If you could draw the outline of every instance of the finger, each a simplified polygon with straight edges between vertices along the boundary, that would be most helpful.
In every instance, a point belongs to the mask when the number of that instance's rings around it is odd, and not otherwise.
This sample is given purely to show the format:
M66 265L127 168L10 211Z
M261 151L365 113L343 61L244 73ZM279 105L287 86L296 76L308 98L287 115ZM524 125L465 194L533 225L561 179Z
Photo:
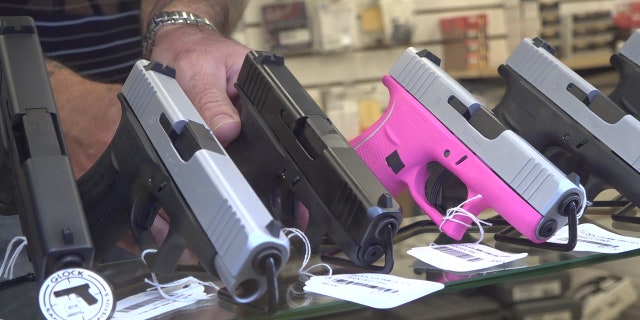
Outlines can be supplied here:
M308 226L309 218L309 212L305 205L301 202L296 203L296 227L302 231L305 231Z
M141 253L138 246L136 244L132 234L128 231L118 243L118 246L135 255L139 256Z
M161 244L165 241L170 228L169 220L163 210L161 210L155 219L151 227L151 232L156 242L157 243ZM178 261L178 264L197 264L198 260L196 256L187 248L181 255Z
M224 52L220 52L214 57L203 48L195 48L186 50L175 56L176 74L176 79L183 89L217 139L225 146L236 138L240 131L240 117L237 109L229 98L237 95L229 81L235 81L237 75L233 76L227 73L233 71L228 67Z
M207 125L213 132L224 147L237 137L240 131L240 119L238 111L231 99L237 99L237 93L233 85L236 81L239 68L248 49L236 42L214 33L205 33L191 27L185 28L171 28L159 34L156 42L156 46L152 54L153 58L176 69L176 79L188 97L197 109ZM181 42L180 46L175 46L176 41Z
M238 135L240 131L240 119L238 111L229 98L224 87L209 74L196 74L188 79L183 79L185 93L197 108L200 114L221 144L226 145L235 139Z
M151 233L156 243L162 244L166 238L170 227L166 214L161 210L155 219L151 227ZM141 256L141 251L132 234L128 231L118 243L118 246L137 256ZM189 265L198 263L197 257L187 248L181 255L177 263L183 265L189 264Z

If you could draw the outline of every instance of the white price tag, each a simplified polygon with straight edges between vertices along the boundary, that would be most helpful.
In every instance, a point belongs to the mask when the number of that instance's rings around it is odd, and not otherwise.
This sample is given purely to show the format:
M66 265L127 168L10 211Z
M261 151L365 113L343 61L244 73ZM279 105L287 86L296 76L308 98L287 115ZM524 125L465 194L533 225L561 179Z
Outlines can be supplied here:
M361 274L349 274L326 276L315 276L306 282L304 289L306 291L325 295L344 300L368 306L373 308L384 309L393 308L444 288L444 284L430 281L409 279L387 274L365 273Z
M593 224L585 223L578 225L578 240L576 246L573 251L586 251L604 253L618 253L632 250L640 248L640 239L621 235L613 233ZM566 225L556 232L556 234L549 239L548 242L561 243L567 243L568 239L568 227Z
M157 290L147 291L119 300L116 305L116 310L112 319L134 319L139 320L148 319L173 310L195 303L200 299L204 299L207 295L203 285L195 283L189 283L182 288L171 292L174 300L163 297Z
M407 253L422 261L440 269L459 272L464 272L484 269L500 265L526 257L528 253L507 253L485 245L473 243L437 245L422 247L411 248Z

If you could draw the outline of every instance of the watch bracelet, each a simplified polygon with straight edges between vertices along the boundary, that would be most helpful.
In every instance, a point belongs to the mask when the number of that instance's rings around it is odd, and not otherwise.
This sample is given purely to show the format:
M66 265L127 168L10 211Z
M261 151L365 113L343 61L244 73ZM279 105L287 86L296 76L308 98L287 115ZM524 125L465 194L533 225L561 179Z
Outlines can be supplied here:
M168 25L184 25L205 26L218 33L219 31L209 20L199 15L183 11L162 11L155 14L150 21L142 40L142 58L149 60L153 48L155 43L155 37L161 28Z

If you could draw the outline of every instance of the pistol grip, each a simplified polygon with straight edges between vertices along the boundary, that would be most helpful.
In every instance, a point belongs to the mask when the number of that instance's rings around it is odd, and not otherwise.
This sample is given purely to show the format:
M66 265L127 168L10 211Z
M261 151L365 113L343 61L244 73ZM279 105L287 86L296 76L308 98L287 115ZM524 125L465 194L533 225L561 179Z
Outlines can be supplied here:
M452 216L452 220L445 220L443 213L438 210L433 204L428 201L424 195L417 192L416 188L410 188L410 193L414 200L434 222L440 229L444 233L448 236L456 240L461 240L463 237L469 226L473 225L473 220L468 215L460 215ZM473 199L460 207L477 217L480 212L487 208L486 203L483 199ZM467 200L471 199L477 194L469 193L467 197Z
M552 101L521 77L518 73L508 66L502 65L497 69L508 85L502 99L493 110L497 118L505 125L522 137L566 174L575 173L580 177L580 183L584 185L587 199L592 201L602 190L614 188L632 202L640 203L640 194L637 184L638 173L622 159L606 144L598 139L580 123L572 118Z
M446 127L428 109L407 92L391 76L385 76L382 81L389 89L391 98L389 106L382 117L369 129L351 142L354 148L394 197L400 192L408 188L415 201L438 226L444 220L441 212L425 199L426 178L428 180L427 164L434 161L439 163L461 180L469 191L469 195L482 194L483 198L467 207L476 215L486 208L493 208L508 222L521 233L534 242L542 242L544 237L537 235L542 216L533 208ZM454 239L460 240L467 228L464 224L448 222L443 225L443 232ZM450 108L446 100L434 96L432 108ZM470 218L460 216L460 221L471 222Z
M126 190L122 190L118 181L118 170L113 162L111 149L113 148L110 144L105 151L91 168L77 180L78 189L83 205L89 229L95 250L95 261L99 262L117 243L126 233L129 229L129 203L125 197ZM118 129L116 136L120 130Z
M388 87L390 94L390 103L382 117L360 135L352 140L351 144L359 155L372 170L385 187L394 197L408 189L413 198L425 213L438 225L443 222L443 217L436 207L426 199L425 190L428 177L427 164L433 161L440 163L452 172L456 170L453 163L446 158L450 156L457 157L455 150L452 155L447 146L452 134L440 123L418 102L399 85L394 79L387 75L383 79L383 83ZM467 227L457 223L451 224L447 222L447 234L458 240L462 237ZM470 218L460 218L466 221L471 222Z
M132 206L130 217L130 227L131 233L136 244L141 250L150 249L154 249L158 247L158 245L151 231L151 227L157 215L159 208L159 204L156 198L147 190L140 190L132 202Z
M95 164L77 181L79 192L84 207L91 236L94 243L96 261L100 261L132 227L132 219L137 219L141 215L140 209L149 210L148 204L153 204L152 200L146 201L149 191L148 178L159 174L157 161L150 156L154 153L149 145L144 142L140 137L144 137L144 133L131 109L123 96L119 94L122 110L122 116L118 127L111 142Z

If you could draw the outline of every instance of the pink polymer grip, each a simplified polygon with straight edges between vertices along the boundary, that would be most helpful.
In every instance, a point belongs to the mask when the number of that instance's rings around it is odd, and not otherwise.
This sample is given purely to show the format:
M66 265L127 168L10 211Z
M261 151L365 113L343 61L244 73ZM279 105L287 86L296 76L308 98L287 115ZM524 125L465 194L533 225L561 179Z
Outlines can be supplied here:
M467 200L479 194L483 197L470 201L462 207L476 216L486 209L492 208L525 237L538 244L547 240L536 238L536 230L543 217L515 192L480 159L454 135L425 107L410 94L389 75L385 75L382 80L390 93L390 100L387 110L373 125L350 142L357 153L394 197L408 188L413 199L430 217L447 236L459 241L469 227L456 221L448 220L442 224L443 216L426 198L425 191L426 182L428 177L427 163L436 161L458 177L466 185L468 192ZM387 161L390 155L401 160L403 167L395 173ZM457 215L454 219L472 225L472 219L463 215ZM440 107L451 107L444 98Z

